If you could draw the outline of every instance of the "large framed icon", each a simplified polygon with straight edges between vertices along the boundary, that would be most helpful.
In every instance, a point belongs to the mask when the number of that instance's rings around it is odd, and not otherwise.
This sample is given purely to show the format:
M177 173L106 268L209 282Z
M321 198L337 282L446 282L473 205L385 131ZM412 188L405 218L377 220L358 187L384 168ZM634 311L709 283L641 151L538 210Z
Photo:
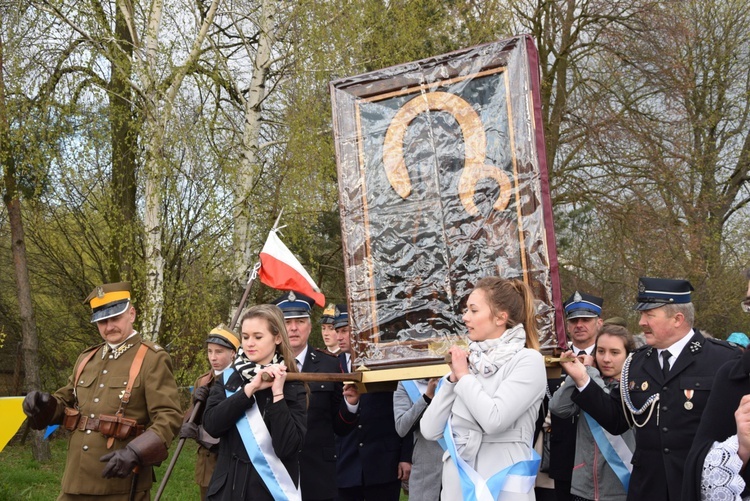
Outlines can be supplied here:
M463 340L466 334L461 318L466 299L477 280L486 276L519 277L531 286L537 299L538 327L543 348L562 345L565 339L539 95L538 56L531 37L521 36L331 82L342 230L351 326L359 364L371 367L441 363L449 345Z

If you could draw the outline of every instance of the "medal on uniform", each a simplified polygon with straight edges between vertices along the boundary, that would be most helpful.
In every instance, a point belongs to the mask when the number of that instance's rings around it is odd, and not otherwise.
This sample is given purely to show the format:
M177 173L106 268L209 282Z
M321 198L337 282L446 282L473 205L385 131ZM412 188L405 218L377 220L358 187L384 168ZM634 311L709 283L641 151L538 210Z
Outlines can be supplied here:
M693 409L694 405L691 401L692 398L694 394L694 390L690 389L688 390L684 390L684 394L685 394L687 400L684 404L684 408L689 411Z
M628 387L629 385L629 390L631 390L631 391L635 389L636 385L635 381L630 381Z
M647 381L644 381L641 385L641 389L642 391L646 391L648 389L648 385L649 386Z

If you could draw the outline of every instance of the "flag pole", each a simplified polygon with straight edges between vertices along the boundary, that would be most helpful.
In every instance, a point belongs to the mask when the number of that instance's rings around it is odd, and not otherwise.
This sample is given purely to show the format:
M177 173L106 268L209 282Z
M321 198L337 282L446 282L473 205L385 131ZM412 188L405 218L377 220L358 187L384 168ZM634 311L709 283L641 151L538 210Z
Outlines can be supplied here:
M257 261L251 270L248 282L238 306L229 325L229 330L233 331L249 295L250 290L256 279L261 266L261 262ZM279 227L280 219L283 213L283 207L279 213L271 230L274 233L285 226Z

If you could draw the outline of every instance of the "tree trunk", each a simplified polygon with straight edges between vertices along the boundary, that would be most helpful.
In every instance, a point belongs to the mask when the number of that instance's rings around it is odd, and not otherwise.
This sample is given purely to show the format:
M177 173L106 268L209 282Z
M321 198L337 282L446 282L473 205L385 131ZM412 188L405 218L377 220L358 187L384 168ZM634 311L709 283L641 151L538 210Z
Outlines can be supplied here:
M3 41L0 35L0 160L4 173L4 202L8 211L11 232L12 250L22 332L22 351L24 363L25 387L27 391L40 389L40 383L38 356L38 339L31 296L31 289L26 254L23 223L21 213L21 203L16 181L16 168L11 144L5 94L3 47ZM32 443L33 456L37 461L44 462L51 460L49 443L43 440L43 432L34 432Z
M234 282L240 290L244 285L244 281L255 260L251 252L253 244L259 244L251 240L250 204L252 187L258 171L259 153L259 140L261 129L262 107L266 94L266 83L272 62L271 55L275 40L275 25L276 7L274 0L263 0L258 41L252 76L245 103L245 125L243 135L243 157L238 176L234 219L235 229L235 259Z

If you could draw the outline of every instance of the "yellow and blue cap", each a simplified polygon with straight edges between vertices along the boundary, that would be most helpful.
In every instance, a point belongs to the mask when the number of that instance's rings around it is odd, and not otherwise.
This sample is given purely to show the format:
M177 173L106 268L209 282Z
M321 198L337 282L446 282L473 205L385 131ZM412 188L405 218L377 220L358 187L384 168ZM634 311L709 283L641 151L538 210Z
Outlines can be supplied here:
M220 325L211 330L206 341L207 344L216 344L230 349L234 351L237 351L240 345L240 341L235 333L229 330L224 325Z
M126 311L130 305L131 299L131 287L129 282L119 282L117 283L103 284L96 287L85 300L84 303L89 303L92 310L91 323L96 322L120 315Z
M322 315L320 319L320 324L333 324L336 314L336 305L330 303L324 310Z

